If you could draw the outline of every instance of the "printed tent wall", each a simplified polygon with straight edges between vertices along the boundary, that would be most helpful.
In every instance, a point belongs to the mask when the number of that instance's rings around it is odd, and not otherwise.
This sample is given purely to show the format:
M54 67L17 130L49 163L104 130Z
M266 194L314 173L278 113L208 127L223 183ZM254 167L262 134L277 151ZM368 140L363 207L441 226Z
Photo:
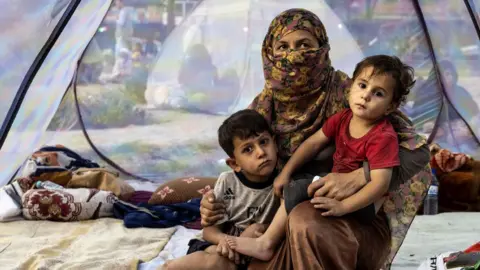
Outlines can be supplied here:
M5 2L0 19L5 27L1 29L0 72L1 93L0 106L1 137L0 146L0 185L8 182L31 152L45 144L63 144L86 156L130 174L130 178L143 178L160 182L176 177L190 175L214 176L226 169L224 162L225 155L217 144L216 129L229 113L245 107L263 87L263 79L260 46L269 24L275 15L288 8L299 7L312 10L324 21L330 38L332 63L335 67L351 74L356 63L365 56L382 53L396 55L416 69L417 83L402 110L411 117L418 131L443 147L479 157L480 116L479 111L480 95L476 82L480 77L478 0L453 1L441 0L430 1L384 0L329 1L313 0L293 1L281 0L205 0L191 5L186 16L178 15L179 24L167 35L164 12L166 0L124 1L124 7L108 0L40 0L33 4L28 1Z

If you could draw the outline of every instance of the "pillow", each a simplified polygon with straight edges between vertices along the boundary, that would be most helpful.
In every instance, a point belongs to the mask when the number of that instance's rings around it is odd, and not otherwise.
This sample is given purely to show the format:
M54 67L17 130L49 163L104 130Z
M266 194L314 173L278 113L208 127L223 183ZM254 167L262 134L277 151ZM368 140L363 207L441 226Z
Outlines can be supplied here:
M158 204L165 205L178 203L185 202L191 199L196 198L201 198L203 194L213 189L217 178L199 177L191 177L189 178L181 178L170 181L158 187L148 202L150 204Z
M68 221L76 221L93 219L101 217L113 216L113 205L116 199L115 195L111 192L94 189L78 188L80 189L60 189L56 190L42 189L32 189L26 192L22 197L23 215L26 219L33 220Z

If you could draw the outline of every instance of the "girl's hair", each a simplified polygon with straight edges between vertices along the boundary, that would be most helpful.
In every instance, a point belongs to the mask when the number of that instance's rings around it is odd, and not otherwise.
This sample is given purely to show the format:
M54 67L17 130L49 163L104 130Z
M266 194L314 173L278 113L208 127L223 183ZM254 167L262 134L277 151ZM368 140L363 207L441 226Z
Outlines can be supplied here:
M370 76L388 74L394 79L395 83L395 89L394 89L392 102L393 102L399 105L405 102L407 96L410 92L415 83L414 76L414 69L411 67L403 63L399 58L395 56L381 55L375 55L367 57L357 64L353 74L353 81L357 78L365 68L369 67L373 67L373 72Z

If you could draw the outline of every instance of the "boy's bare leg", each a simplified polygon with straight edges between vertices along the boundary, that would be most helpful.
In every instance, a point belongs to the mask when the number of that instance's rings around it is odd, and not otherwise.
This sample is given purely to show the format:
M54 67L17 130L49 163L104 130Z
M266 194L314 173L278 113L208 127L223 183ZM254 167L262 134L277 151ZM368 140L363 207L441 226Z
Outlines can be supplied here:
M192 265L196 265L196 269L236 269L236 264L227 258L220 255L216 252L217 246L213 244L204 251L200 251L189 254L173 260L168 261L162 266L158 269L192 269ZM240 237L252 237L256 238L259 232L260 234L265 232L266 225L260 224L252 224L244 230L240 235Z
M235 270L236 266L234 262L220 255L216 252L217 246L213 244L204 251L198 251L176 259L168 261L159 269L168 270L188 270L193 269L192 266L196 269L203 270L230 269Z
M276 248L284 238L286 231L285 233L287 219L287 215L283 199L272 222L264 234L257 238L237 237L227 236L227 243L229 244L230 248L242 254L266 261L271 259Z

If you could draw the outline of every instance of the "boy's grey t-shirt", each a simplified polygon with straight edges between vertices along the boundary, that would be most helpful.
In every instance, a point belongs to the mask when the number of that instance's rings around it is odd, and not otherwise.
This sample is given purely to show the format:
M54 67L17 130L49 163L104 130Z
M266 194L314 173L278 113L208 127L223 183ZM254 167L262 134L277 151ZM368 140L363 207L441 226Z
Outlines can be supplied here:
M273 177L264 183L255 183L247 180L243 174L231 171L222 173L219 177L215 185L214 191L215 197L223 200L226 206L226 213L224 218L216 223L218 225L227 222L231 222L237 227L243 230L253 223L258 223L267 224L271 222L280 204L279 199L273 194Z

